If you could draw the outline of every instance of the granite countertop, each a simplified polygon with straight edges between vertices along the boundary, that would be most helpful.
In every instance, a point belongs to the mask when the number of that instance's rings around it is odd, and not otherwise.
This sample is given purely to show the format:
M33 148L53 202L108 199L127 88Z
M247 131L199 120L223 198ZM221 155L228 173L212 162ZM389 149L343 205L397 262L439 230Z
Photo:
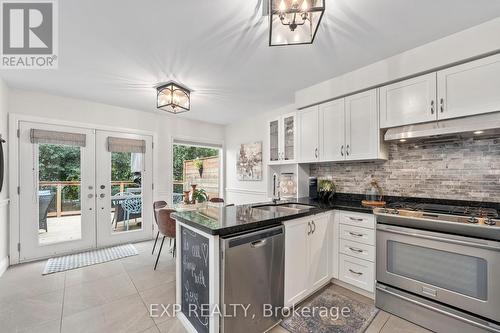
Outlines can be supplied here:
M295 214L291 214L276 212L272 212L254 208L255 206L272 204L272 202L255 203L247 205L231 206L228 207L215 205L208 205L193 211L186 211L176 212L172 214L173 218L209 234L223 236L225 236L249 230L278 225L287 220L295 219L324 212L335 209L352 211L366 213L372 213L372 208L366 207L361 205L360 197L340 196L336 200L326 203L320 202L307 198L303 198L287 200L282 200L277 204L290 203L299 203L314 206L312 209Z

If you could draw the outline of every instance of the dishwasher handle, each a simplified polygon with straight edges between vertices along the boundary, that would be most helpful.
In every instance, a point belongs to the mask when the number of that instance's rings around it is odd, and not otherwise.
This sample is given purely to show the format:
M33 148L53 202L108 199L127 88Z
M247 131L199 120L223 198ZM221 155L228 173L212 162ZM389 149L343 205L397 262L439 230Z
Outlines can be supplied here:
M266 245L267 241L267 239L263 239L265 240L260 240L252 242L251 245L252 248L258 248Z
M223 239L226 248L230 248L247 244L250 244L254 248L260 247L264 246L267 241L266 239L278 236L283 236L283 225L278 227L265 229L254 232L249 233Z

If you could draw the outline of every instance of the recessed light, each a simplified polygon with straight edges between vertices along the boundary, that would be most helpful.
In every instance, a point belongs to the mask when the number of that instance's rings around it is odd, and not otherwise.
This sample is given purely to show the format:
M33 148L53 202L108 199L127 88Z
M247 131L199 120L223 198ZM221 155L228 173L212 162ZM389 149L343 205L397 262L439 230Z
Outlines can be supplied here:
M481 130L477 130L479 131L474 131L473 134L477 135L482 134L485 132Z
M408 140L404 139L401 139L398 141L402 142L406 142Z

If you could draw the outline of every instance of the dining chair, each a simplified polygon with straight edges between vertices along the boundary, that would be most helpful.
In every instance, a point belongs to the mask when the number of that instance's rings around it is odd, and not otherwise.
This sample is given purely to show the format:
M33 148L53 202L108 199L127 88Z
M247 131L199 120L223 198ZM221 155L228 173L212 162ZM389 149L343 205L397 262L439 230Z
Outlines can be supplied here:
M161 253L165 238L166 237L173 239L174 243L172 251L172 256L175 257L176 253L176 222L170 215L176 211L175 209L163 208L158 210L158 227L159 231L163 236L157 258L155 263L154 270L156 270Z
M125 213L124 221L127 232L129 229L129 224L130 216L133 214L138 214L142 212L142 198L140 197L134 197L132 198L128 198L122 201L121 205Z
M167 202L163 200L159 200L161 201L155 201L153 204L154 217L156 225L158 225L158 219L157 214L158 216L158 210L167 206ZM159 230L158 230L154 244L152 251L152 254L154 254L154 252L157 242L159 235Z
M224 203L224 199L220 198L210 198L209 201L213 203Z

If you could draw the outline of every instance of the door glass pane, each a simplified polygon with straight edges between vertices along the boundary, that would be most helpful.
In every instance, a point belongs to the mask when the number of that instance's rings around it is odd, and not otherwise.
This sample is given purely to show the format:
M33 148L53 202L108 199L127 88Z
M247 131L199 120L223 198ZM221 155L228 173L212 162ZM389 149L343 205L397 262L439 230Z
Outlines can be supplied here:
M393 241L388 241L387 246L387 270L392 273L472 297L484 300L487 298L487 263L485 259L450 252Z
M81 147L58 144L38 144L38 184L39 184L37 193L38 199L38 239L40 245L45 245L81 239L81 199L80 195L81 183Z
M276 121L274 121L270 122L270 160L273 161L277 161L279 157L279 123L277 119Z
M294 158L294 139L295 135L294 130L294 116L289 116L284 119L284 135L285 143L284 147L285 153L285 160L293 160Z
M112 232L120 232L138 230L142 229L142 174L144 157L142 153L120 152L111 152L111 212L110 217Z

